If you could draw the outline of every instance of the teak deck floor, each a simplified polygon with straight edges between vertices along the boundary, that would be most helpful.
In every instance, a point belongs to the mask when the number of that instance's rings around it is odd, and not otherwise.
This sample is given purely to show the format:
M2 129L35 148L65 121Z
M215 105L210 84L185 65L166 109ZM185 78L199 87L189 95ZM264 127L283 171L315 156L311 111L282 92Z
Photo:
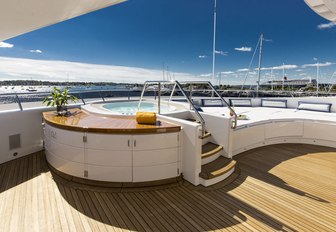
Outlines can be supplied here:
M226 185L220 184L212 188L194 187L185 182L157 188L137 189L129 189L123 193L114 189L89 187L64 181L50 172L47 166L43 152L34 154L0 165L0 231L152 231L272 231L276 230L291 231L336 231L336 149L317 146L292 144L269 146L246 152L237 157L240 173L238 177L230 184Z

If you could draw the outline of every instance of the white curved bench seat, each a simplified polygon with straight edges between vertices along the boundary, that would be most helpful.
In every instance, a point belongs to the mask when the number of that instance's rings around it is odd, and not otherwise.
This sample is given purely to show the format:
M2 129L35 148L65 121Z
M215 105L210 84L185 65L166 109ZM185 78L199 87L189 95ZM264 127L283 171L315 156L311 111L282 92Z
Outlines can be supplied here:
M302 143L320 145L332 147L336 147L336 113L316 112L312 111L283 108L249 107L236 107L235 110L238 115L243 114L247 116L250 120L238 120L238 124L237 128L230 131L231 138L229 152L227 152L233 156L245 151L255 148L268 145L280 143ZM217 108L203 107L204 112L214 114L221 114L228 115L228 110L221 108Z
M231 155L235 155L247 150L262 146L280 143L303 143L336 147L336 113L329 113L290 109L282 109L267 108L256 107L258 108L242 109L238 109L237 114L246 114L251 120L238 120L238 127L232 131Z

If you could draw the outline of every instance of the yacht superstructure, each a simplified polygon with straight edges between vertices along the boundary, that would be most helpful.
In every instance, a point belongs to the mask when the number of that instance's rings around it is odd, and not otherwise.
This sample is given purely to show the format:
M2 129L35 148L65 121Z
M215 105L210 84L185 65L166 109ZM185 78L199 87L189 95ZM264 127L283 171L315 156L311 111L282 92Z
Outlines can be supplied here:
M335 206L336 114L336 97L282 98L224 98L210 82L187 82L171 81L172 88L161 88L165 81L146 81L141 94L116 98L101 91L86 97L84 92L76 93L80 101L70 106L72 115L68 117L55 114L54 109L40 105L41 101L31 103L27 97L30 93L0 95L6 104L1 104L0 119L0 216L3 220L1 228L5 231L207 231L215 230L242 231L264 231L273 230L296 231L331 231L335 229ZM3 19L12 20L16 27L1 24L1 40L104 7L121 2L112 0L86 2L62 0L57 2L45 1L7 2L9 13L1 8ZM139 108L143 102L150 101L157 108L157 120L154 125L138 124L133 115L118 115L105 109L104 105L115 102L121 103L133 101L139 102ZM200 96L195 93L200 85L208 86L208 96ZM52 14L46 14L47 10L36 13L36 6L54 9ZM163 104L174 109L168 112L160 112ZM42 100L45 94L36 95ZM153 95L145 94L152 89Z

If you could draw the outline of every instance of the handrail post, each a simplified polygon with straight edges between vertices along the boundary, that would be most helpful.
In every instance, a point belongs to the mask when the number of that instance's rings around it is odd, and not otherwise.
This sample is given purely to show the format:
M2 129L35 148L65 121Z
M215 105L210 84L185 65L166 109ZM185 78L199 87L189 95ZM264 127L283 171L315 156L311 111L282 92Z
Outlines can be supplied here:
M168 102L169 104L172 99L173 95L175 91L176 85L176 83L175 83L172 90L172 91Z
M230 111L233 115L234 117L233 121L233 125L231 125L231 128L234 129L237 127L237 118L238 118L236 113L228 103L218 92L211 83L212 82L208 82L208 84L212 89L215 94L216 92L216 96L217 94L218 96L227 106Z
M203 137L205 134L205 121L203 117L201 115L197 110L193 103L190 99L186 94L183 89L183 88L178 81L175 81L176 85L177 85L184 96L187 100L190 105L193 109L199 120L200 120L202 132L201 132Z
M189 97L192 103L192 90L193 86L194 85L190 84L189 89ZM191 110L191 105L190 108Z
M148 82L145 82L143 88L140 98L138 105L138 112L140 109L141 103L146 89L147 83Z
M161 98L161 82L159 82L158 85L158 114L160 114L160 110Z
M79 96L85 106L87 104L85 103L84 98L83 98L81 93L79 93Z
M101 99L102 97L103 102L105 102L105 98L103 96L101 92L99 92L100 94Z
M21 102L21 101L17 94L15 94L16 99L19 107L21 112L22 110L23 112L23 108Z

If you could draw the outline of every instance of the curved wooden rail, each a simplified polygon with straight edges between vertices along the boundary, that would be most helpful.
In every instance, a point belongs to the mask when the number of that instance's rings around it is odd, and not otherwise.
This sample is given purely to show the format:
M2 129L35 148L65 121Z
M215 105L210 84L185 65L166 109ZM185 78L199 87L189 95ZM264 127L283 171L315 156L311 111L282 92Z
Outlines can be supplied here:
M134 116L122 117L100 116L88 113L79 109L71 109L71 116L67 117L63 116L57 116L54 111L46 112L43 113L43 118L46 123L55 127L68 130L85 132L98 133L125 134L169 133L173 132L177 132L181 130L181 127L173 124L162 121L158 121L156 125L145 125L137 123Z

